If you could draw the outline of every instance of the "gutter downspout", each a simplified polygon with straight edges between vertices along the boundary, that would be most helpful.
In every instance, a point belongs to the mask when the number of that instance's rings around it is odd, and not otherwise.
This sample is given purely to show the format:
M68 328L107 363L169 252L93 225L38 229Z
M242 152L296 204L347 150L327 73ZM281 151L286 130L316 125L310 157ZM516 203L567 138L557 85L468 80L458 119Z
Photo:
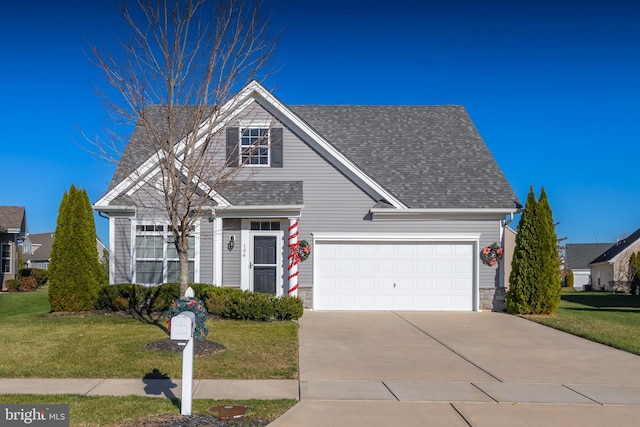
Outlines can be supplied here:
M508 219L501 222L503 222L502 226L500 230L500 243L504 251L505 245L505 234L506 228L514 219L514 215L524 212L524 208L520 208L515 211L510 213ZM500 263L500 287L506 288L505 283L505 268L503 264L504 263Z

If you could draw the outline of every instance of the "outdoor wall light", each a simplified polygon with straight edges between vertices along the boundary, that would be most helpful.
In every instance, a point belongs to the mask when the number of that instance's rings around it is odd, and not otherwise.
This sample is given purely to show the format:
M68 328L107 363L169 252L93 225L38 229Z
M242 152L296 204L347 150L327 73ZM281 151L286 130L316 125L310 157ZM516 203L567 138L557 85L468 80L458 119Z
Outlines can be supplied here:
M235 241L235 237L236 236L232 235L229 237L229 241L227 246L228 250L228 251L232 251L234 247Z

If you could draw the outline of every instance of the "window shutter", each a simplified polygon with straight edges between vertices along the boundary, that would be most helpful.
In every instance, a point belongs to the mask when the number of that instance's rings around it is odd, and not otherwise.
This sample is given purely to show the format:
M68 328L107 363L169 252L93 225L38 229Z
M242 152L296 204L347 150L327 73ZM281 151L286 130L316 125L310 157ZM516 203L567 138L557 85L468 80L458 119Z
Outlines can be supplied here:
M283 128L274 128L270 130L271 134L271 167L283 168Z
M226 151L227 167L233 167L238 166L239 146L239 128L235 127L231 127L226 129Z

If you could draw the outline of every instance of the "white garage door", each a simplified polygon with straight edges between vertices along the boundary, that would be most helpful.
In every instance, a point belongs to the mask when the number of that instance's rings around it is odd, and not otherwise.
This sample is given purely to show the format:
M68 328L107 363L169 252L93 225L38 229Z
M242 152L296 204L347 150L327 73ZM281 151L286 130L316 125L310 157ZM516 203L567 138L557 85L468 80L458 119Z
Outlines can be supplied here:
M473 247L471 243L395 242L323 242L316 244L314 258L314 308L318 310L444 310L469 311L474 309L473 262Z

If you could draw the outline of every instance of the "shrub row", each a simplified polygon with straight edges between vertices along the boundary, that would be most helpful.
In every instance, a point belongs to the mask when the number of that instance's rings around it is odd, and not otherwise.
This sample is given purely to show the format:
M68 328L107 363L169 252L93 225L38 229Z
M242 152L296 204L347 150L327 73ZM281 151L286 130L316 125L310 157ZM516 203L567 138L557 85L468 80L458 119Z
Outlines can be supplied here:
M18 279L11 279L6 281L5 284L6 287L9 292L24 292L35 291L39 286L38 281L33 277L23 276Z
M218 287L206 284L192 284L196 298L203 301L208 312L221 318L264 321L271 320L297 320L303 315L303 305L302 300L296 297L276 297L275 295L249 292L234 288L228 288ZM133 284L104 285L99 294L96 309L116 311L131 311L141 314L148 314L162 312L168 310L172 302L179 298L179 283L168 283L154 287L149 287Z

